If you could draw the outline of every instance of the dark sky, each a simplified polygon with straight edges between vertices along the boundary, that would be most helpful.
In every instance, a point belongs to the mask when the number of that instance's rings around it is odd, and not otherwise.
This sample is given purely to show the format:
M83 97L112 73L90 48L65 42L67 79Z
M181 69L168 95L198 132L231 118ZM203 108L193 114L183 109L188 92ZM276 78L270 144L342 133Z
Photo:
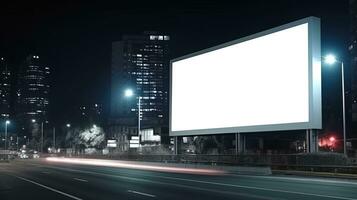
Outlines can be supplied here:
M109 102L111 50L111 42L121 39L122 34L140 33L146 30L156 30L170 33L172 40L171 49L173 58L248 35L305 17L312 16L320 17L322 21L322 52L335 52L343 59L347 59L347 46L349 29L348 0L294 0L206 1L147 1L118 1L112 2L103 0L92 3L88 1L46 1L42 2L32 1L15 2L13 1L1 2L0 11L0 55L7 57L11 65L15 66L21 63L27 54L38 53L44 62L53 69L52 103L52 114L58 118L65 118L78 104L99 102L107 106ZM336 69L326 69L323 74L326 78L325 89L338 92L339 82ZM326 99L332 104L340 100L335 93L328 94L325 92L324 96L337 96Z

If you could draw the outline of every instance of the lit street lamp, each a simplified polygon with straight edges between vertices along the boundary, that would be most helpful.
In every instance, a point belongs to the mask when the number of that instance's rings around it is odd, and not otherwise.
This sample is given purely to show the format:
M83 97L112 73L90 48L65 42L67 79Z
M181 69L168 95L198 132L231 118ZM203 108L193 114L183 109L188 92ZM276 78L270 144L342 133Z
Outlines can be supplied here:
M44 123L42 120L41 125L41 137L40 150L41 154L43 151L44 137ZM32 123L36 123L36 119L32 119L31 121ZM48 123L48 121L45 122Z
M138 96L138 134L140 137L140 122L141 106L141 96ZM129 89L126 89L124 93L125 97L130 97L134 96L134 94L133 90Z
M331 65L335 63L340 63L341 65L341 74L342 92L342 103L343 127L343 152L345 156L347 154L346 145L346 127L345 110L345 92L344 81L345 83L344 76L344 63L341 61L337 60L335 56L331 54L330 54L325 57L324 58L325 63Z
M5 145L4 149L7 150L7 127L9 123L10 125L10 121L8 120L7 120L5 122Z
M71 124L67 123L66 126L68 128L72 127L71 126Z

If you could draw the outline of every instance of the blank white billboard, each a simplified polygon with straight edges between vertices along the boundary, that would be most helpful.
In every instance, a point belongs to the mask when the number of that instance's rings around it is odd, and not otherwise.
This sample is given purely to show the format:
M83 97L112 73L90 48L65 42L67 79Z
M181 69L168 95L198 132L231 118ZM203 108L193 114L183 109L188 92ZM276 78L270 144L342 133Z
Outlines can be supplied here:
M205 50L176 59L171 61L171 88L170 111L170 132L171 136L245 132L304 129L321 129L321 69L320 46L320 23L318 18L310 17L266 31Z

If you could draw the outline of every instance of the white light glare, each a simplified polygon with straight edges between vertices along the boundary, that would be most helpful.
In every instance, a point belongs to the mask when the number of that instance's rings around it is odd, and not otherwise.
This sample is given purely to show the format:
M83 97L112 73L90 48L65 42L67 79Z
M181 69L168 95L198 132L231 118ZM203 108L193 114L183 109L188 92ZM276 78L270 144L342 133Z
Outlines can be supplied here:
M6 124L10 124L10 121L8 120L6 120Z
M336 61L336 57L334 55L330 54L326 56L324 60L325 60L325 63L330 64L334 64Z
M131 89L127 89L126 91L125 89L125 95L126 97L130 97L134 95L133 91Z

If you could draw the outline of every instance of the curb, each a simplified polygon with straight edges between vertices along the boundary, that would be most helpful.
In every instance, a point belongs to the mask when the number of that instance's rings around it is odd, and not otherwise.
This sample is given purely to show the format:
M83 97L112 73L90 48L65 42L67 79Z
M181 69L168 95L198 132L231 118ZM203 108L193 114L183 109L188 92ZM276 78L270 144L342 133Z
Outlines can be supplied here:
M315 177L334 178L341 178L348 179L357 180L357 174L347 174L339 173L321 172L303 171L299 171L281 170L272 170L272 174L275 175L291 175L306 176Z

